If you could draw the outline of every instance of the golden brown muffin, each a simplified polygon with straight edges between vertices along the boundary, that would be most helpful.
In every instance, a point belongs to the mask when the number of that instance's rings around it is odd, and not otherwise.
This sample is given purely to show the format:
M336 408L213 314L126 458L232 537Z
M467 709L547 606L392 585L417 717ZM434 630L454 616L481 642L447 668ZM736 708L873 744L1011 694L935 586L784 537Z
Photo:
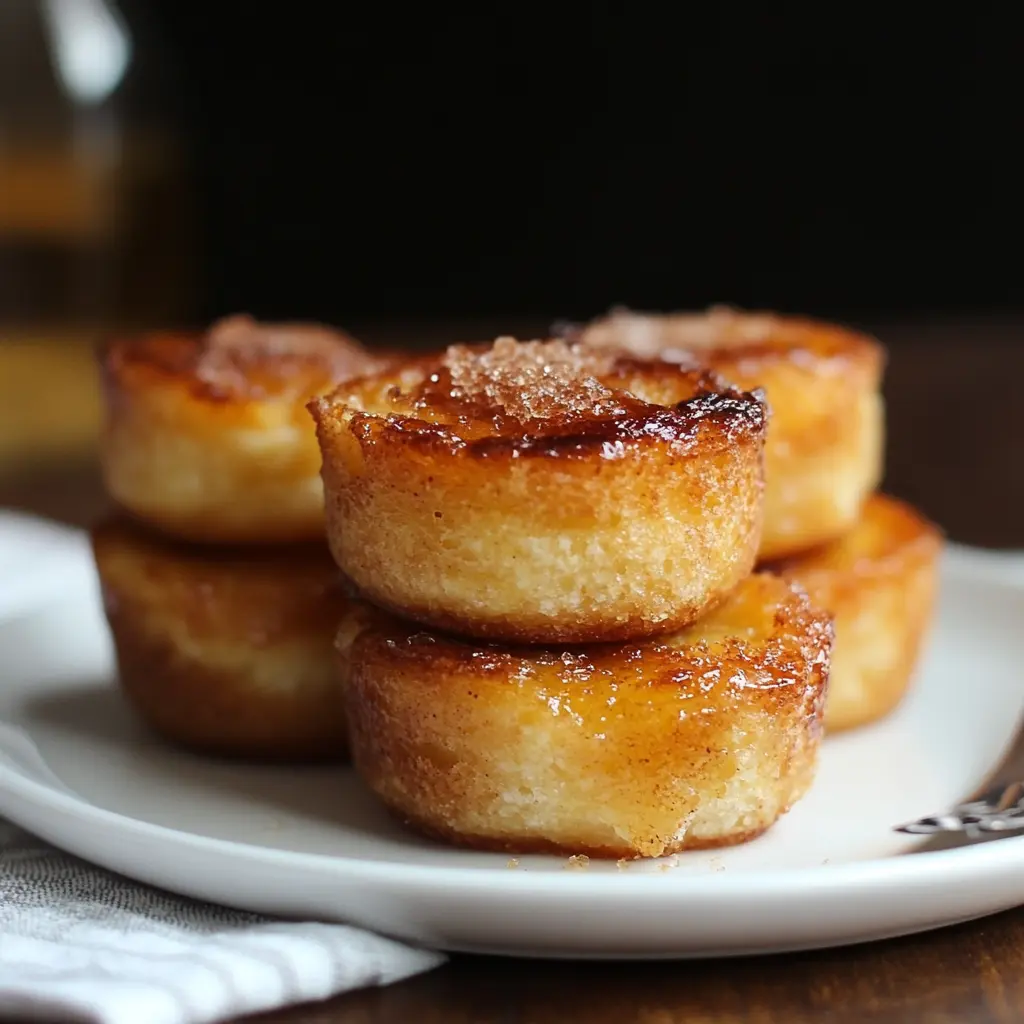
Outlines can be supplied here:
M432 634L366 609L358 609L339 631L338 644L355 767L371 788L397 815L420 830L459 845L515 852L551 852L615 858L653 857L684 849L729 845L749 840L766 830L808 789L814 775L832 639L831 617L815 609L800 589L769 573L748 577L730 598L698 624L668 638L640 643L552 649L488 645Z
M338 565L370 601L414 620L461 634L518 642L590 642L659 634L689 623L726 594L751 570L760 535L765 411L760 398L734 390L704 371L585 354L561 342L519 342L502 338L490 347L460 347L343 385L334 395L311 403L323 455L328 535ZM665 405L648 404L624 390L648 379L659 381Z
M221 549L173 545L123 519L105 523L93 531L93 548L123 691L142 719L158 734L182 746L209 753L261 760L313 761L345 756L347 736L332 644L347 604L338 572L324 543L280 548Z
M885 352L876 340L832 324L765 313L743 313L716 307L703 314L645 315L619 311L570 334L600 350L621 350L643 358L698 359L742 389L764 388L772 413L765 452L766 468L765 520L760 553L762 559L780 558L836 538L855 524L863 501L879 483L883 466L884 412L880 389Z
M377 365L373 358L349 337L324 327L298 324L259 324L245 315L217 322L206 334L158 333L107 341L100 354L107 413L101 448L102 471L109 495L126 511L170 536L194 542L231 543L293 542L323 538L324 523L319 449L304 405L311 397L328 391L348 376Z
M940 531L907 504L877 493L867 501L858 524L843 538L813 552L784 561L772 569L804 586L814 601L835 614L836 639L825 719L827 730L837 731L877 721L896 707L908 688L933 611L942 541Z

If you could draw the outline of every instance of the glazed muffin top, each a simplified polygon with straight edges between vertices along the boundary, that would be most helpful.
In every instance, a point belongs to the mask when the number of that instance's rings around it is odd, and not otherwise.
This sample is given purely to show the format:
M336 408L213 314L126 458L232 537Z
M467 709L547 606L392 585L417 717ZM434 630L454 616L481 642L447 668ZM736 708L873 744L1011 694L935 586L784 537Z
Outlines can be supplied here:
M703 421L717 422L723 434L760 433L764 426L764 406L759 397L737 390L693 362L671 366L593 350L561 340L525 341L504 337L488 345L462 345L346 382L330 396L310 404L317 420L342 418L361 443L371 444L387 437L478 455L583 455L597 449L610 456L621 446L657 438L678 443L692 439Z
M104 342L99 353L105 381L111 390L133 392L165 387L180 389L194 399L208 402L237 403L271 400L300 400L334 387L340 380L376 366L372 356L346 333L318 324L284 323L261 323L244 314L221 319L204 332L156 331L134 337L117 337Z

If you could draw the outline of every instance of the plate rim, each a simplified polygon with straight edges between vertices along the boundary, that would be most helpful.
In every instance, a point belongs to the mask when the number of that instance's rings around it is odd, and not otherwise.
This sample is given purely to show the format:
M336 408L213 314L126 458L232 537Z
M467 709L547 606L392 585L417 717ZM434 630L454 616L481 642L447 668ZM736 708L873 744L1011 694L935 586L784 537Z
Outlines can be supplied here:
M495 890L495 877L501 878L500 888L510 895L529 893L559 899L576 899L585 892L590 899L620 900L624 897L646 900L674 897L736 899L770 896L786 897L796 891L806 896L839 888L847 891L897 885L928 885L940 879L950 883L984 870L999 871L1024 862L1024 834L953 849L911 853L911 844L906 851L842 863L701 873L665 871L604 872L512 869L505 863L472 867L373 860L364 856L293 851L208 836L145 821L98 806L76 794L63 792L0 762L0 811L9 821L39 835L39 827L23 823L26 817L10 800L67 817L88 828L171 845L214 856L240 858L265 868L308 871L388 884L389 888L454 887L464 891ZM1024 588L1024 557L1018 552L1002 554L951 543L945 549L942 564L955 574L1000 589L1019 592ZM41 836L53 845L88 860L69 844ZM1019 579L1009 578L1006 571L1013 560L1021 571ZM86 599L85 593L65 597Z
M996 871L1024 860L1024 834L950 850L929 851L910 855L901 853L836 864L693 874L671 872L612 872L511 870L506 866L468 868L444 865L410 864L400 861L378 861L344 854L332 855L305 853L210 837L143 821L89 803L83 798L62 793L0 764L0 789L37 807L57 812L88 826L102 826L153 841L163 841L213 855L240 858L269 867L311 870L364 878L393 886L428 885L494 890L494 876L501 877L503 889L555 896L583 891L620 899L624 896L661 898L667 895L730 898L754 897L774 890L775 895L789 894L795 888L807 896L816 891L926 882L987 868ZM14 824L25 828L16 809L13 815L0 796L4 816ZM50 843L79 856L61 842Z

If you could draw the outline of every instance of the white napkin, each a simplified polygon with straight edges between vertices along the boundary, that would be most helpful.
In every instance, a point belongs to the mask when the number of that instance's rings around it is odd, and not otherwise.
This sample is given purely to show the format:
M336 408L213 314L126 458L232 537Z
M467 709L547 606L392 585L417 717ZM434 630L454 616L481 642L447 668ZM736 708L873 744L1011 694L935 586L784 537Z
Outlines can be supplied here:
M445 957L344 925L285 922L181 898L129 880L54 849L8 823L0 822L0 1016L104 1024L187 1024L230 1019L249 1013L325 998L356 988L388 984L437 966Z

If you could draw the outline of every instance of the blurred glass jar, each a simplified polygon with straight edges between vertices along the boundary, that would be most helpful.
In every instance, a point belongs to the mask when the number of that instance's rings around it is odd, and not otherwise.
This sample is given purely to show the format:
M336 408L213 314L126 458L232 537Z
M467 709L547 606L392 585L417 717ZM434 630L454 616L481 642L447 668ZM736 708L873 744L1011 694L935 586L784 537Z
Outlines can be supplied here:
M131 6L111 0L0 0L0 337L16 332L92 331L138 323L166 322L187 315L189 301L190 223L185 154L173 107L173 83L166 53L138 19Z

